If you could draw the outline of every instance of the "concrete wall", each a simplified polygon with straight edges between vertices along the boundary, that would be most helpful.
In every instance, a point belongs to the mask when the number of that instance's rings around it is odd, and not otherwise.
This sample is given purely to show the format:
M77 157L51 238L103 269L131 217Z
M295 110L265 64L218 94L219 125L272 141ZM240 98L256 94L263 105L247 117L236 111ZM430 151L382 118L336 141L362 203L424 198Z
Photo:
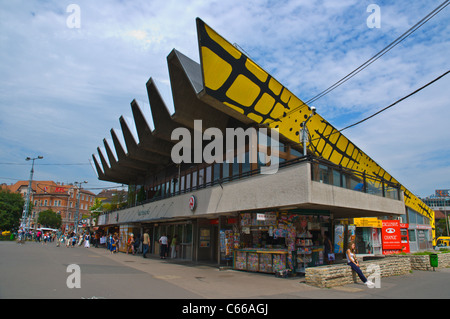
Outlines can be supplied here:
M400 275L405 275L409 273L413 270L417 270L432 271L433 269L430 265L430 257L427 255L401 255L399 256L388 256L379 260L373 260L360 262L361 269L364 275L368 278L371 274L368 270L369 265L375 265L379 266L381 278L386 277ZM331 265L315 267L311 267L306 269L305 279L307 284L322 288L328 288L350 284L356 282L361 282L360 278L351 269L347 264L338 264L336 265ZM450 253L438 254L438 268L443 268L450 267Z
M262 174L229 182L188 193L112 213L107 224L136 222L177 218L209 217L215 214L223 214L247 210L270 209L278 209L284 207L296 207L300 208L328 210L332 213L349 217L360 216L372 216L404 213L404 201L380 197L317 182L311 181L311 165L306 162L281 169L274 174ZM197 207L193 213L188 206L190 195L195 195L197 202Z

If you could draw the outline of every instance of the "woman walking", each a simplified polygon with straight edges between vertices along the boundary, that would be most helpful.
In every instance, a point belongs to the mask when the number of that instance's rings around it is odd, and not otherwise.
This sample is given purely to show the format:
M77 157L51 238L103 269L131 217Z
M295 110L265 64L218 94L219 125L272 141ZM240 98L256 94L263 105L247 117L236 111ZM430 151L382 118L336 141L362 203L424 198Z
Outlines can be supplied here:
M87 248L91 247L90 246L90 235L88 231L84 237L85 243L84 247Z

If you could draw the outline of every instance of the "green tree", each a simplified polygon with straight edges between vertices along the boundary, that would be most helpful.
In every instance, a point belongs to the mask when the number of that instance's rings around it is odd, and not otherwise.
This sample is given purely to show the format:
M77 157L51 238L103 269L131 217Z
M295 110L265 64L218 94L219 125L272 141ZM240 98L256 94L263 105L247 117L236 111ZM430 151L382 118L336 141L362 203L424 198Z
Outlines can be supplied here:
M18 229L20 223L20 219L23 211L24 205L24 200L21 195L17 193L13 193L8 190L0 188L0 229L3 230L10 230L10 231Z
M44 227L55 228L60 228L62 223L62 220L60 215L55 213L51 210L46 210L39 213L38 221L37 221L40 225Z
M100 213L104 211L102 202L100 199L96 198L93 206L90 208L92 220L97 224L98 220L98 215L99 217Z

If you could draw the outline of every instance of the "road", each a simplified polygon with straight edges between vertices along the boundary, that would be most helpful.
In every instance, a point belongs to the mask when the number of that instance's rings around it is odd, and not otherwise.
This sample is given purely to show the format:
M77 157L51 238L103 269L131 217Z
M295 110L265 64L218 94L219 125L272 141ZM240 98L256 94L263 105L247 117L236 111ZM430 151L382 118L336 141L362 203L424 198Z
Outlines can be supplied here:
M39 299L129 299L157 299L204 300L211 299L230 300L249 299L262 301L271 299L286 300L311 299L444 299L450 298L450 269L437 268L435 272L415 271L408 275L385 278L381 278L381 287L370 289L359 283L328 289L319 288L306 285L300 277L286 279L276 278L272 275L228 270L220 270L214 267L189 263L176 263L166 260L129 255L122 253L111 255L106 249L77 247L73 248L55 247L54 243L46 245L30 242L20 246L14 242L0 242L0 299L20 299L24 298ZM79 265L79 280L74 280L76 272L67 269L69 265ZM75 283L79 283L80 288L71 288Z

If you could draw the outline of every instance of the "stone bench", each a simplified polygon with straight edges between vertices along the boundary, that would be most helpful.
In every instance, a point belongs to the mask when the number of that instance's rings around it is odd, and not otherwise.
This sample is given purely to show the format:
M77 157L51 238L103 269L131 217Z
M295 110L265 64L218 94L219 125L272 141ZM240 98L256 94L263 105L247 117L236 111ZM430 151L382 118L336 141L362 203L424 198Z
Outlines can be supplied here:
M330 265L306 268L305 279L306 283L313 286L324 288L328 288L345 285L357 282L361 282L359 278L351 269L347 264L338 264L334 265ZM369 277L371 273L367 272L370 265L377 265L380 270L380 276L385 277L399 275L403 275L409 273L411 269L409 258L386 257L381 259L360 262L360 267L365 276Z
M364 275L368 277L372 274L368 272L369 265L375 265L379 266L380 272L380 277L385 277L409 274L411 270L419 270L428 271L433 270L430 264L430 259L429 255L396 255L394 256L387 256L383 258L374 260L369 260L360 262L360 267ZM313 286L324 288L328 288L345 285L357 282L361 282L358 276L351 269L347 264L335 264L330 265L306 268L305 279L306 283ZM450 267L450 253L438 253L438 268L443 268Z

